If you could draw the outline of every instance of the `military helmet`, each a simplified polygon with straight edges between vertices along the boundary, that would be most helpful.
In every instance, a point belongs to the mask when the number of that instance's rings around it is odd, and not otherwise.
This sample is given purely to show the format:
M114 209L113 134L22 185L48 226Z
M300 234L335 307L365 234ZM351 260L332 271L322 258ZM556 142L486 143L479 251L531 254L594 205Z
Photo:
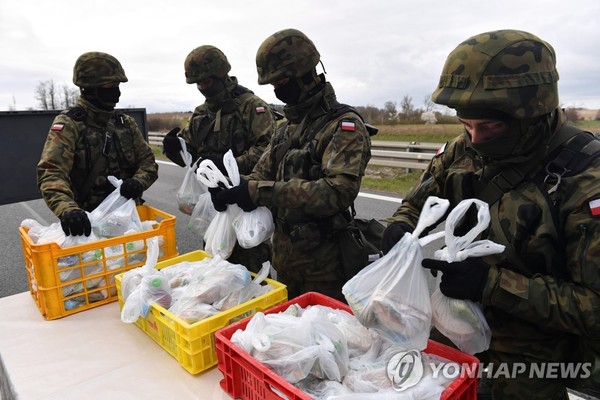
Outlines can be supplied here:
M186 58L184 64L186 80L187 84L198 83L212 77L224 78L230 71L231 67L224 53L216 47L209 45L203 45L191 51Z
M490 109L502 112L520 120L537 117L552 112L558 105L558 96L557 83L559 76L556 67L556 57L553 47L534 35L527 32L515 30L499 30L476 35L459 44L447 57L438 85L432 96L433 102L457 109Z
M80 88L86 88L99 87L106 84L117 82L126 82L128 81L123 68L118 60L113 56L109 54L101 52L88 52L81 55L77 60L74 66L73 73L73 83Z
M258 83L262 85L276 82L286 77L300 77L315 68L320 60L320 55L314 44L305 34L298 30L294 29L286 29L277 32L270 36L262 43L257 52L256 61L258 76Z

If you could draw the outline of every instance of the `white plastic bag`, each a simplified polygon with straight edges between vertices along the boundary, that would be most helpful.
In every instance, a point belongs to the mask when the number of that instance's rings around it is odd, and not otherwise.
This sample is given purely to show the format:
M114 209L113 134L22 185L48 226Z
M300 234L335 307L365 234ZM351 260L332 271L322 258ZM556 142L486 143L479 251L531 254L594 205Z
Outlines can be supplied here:
M363 269L343 286L342 291L355 315L363 325L376 331L386 338L408 349L425 350L431 327L431 308L429 291L424 270L421 266L422 257L422 246L442 236L443 232L435 233L419 239L419 235L427 228L439 220L445 213L449 205L447 200L431 196L426 201L414 232L408 233L384 256Z
M216 215L217 213L212 202L210 192L201 194L193 210L187 226L189 230L199 237L203 239L210 224Z
M182 149L180 152L182 158L186 166L186 172L181 185L176 195L179 210L186 214L191 215L196 204L200 196L204 193L206 193L206 187L199 182L196 176L196 169L200 161L199 158L196 162L192 162L192 155L187 151L187 147L183 138L179 137Z
M434 326L457 346L460 350L470 354L475 354L487 350L491 339L491 332L479 304L468 300L453 299L442 294L439 288L439 281L442 275L438 275L438 287L431 296L432 312L432 318ZM487 203L477 199L467 199L462 201L451 211L446 220L445 235L445 241L446 247L434 253L434 258L451 262L464 260L469 257L478 257L502 252L506 247L487 240L473 241L477 236L487 228L490 220L489 207ZM472 205L477 206L477 224L462 237L456 237L454 233L456 228Z
M170 287L168 283L168 276L160 271L155 269L159 254L159 241L158 237L152 237L147 241L148 247L146 262L142 267L129 270L122 276L122 292L124 300L124 304L121 313L121 320L126 323L133 323L137 320L139 316L146 316L152 303L156 302L165 308L169 307L171 302Z
M123 181L113 176L108 177L109 182L115 186L115 190L108 195L89 215L89 219L93 230L98 236L111 237L121 236L127 231L132 230L139 232L143 231L141 220L137 211L135 200L123 197L120 193L120 188Z
M258 207L254 210L249 212L242 212L233 222L233 224L237 240L241 247L248 249L258 246L265 241L269 240L275 229L275 227L271 211L265 207Z
M213 256L219 256L226 260L231 254L236 242L236 235L232 223L242 211L237 205L228 205L226 211L217 213L210 223L204 236L205 246L205 250ZM240 180L239 173L235 159L230 149L223 157L223 161L229 177L231 179L231 183L215 165L211 160L202 160L197 172L198 179L204 184L209 187L218 187L220 184L228 188L239 185Z

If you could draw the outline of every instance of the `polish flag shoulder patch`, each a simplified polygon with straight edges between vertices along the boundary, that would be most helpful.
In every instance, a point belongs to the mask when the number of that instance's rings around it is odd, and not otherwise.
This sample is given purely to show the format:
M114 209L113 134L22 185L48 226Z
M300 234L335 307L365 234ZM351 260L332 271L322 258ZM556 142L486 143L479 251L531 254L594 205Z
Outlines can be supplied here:
M590 200L589 205L590 211L592 216L600 216L600 199L596 199L591 201Z
M354 132L356 130L356 126L354 122L350 121L341 121L341 130L344 131L350 131Z
M257 106L259 107L256 107L256 113L258 114L263 113L267 112L266 111L265 107L261 106Z
M447 142L446 142L438 149L434 157L435 158L443 154L446 148L447 144Z
M54 124L51 126L51 130L53 131L57 131L59 132L63 130L64 126L64 124Z

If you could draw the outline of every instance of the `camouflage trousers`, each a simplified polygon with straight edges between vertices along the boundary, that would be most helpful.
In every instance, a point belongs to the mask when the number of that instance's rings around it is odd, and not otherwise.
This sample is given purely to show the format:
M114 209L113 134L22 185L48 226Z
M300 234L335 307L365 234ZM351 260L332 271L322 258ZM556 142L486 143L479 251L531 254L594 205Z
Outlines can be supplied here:
M271 261L272 252L271 245L268 241L249 249L242 248L237 242L230 256L227 261L236 264L240 264L246 267L250 272L258 273L262 267L262 264L267 261Z
M482 365L487 365L493 367L489 374L483 373L484 379L489 378L489 382L493 399L530 400L568 400L567 388L568 380L553 376L547 377L534 373L537 370L530 365L543 365L537 360L530 360L522 355L516 355L504 353L499 354L491 351L481 357L484 361ZM515 371L520 371L524 368L526 369L519 373L512 373ZM503 372L498 369L503 367Z
M277 280L287 286L288 298L293 298L307 292L317 292L345 302L345 298L340 290L346 281L343 276L340 258L339 246L337 240L308 241L308 240L292 241L289 235L276 231L273 237L273 265L277 273Z

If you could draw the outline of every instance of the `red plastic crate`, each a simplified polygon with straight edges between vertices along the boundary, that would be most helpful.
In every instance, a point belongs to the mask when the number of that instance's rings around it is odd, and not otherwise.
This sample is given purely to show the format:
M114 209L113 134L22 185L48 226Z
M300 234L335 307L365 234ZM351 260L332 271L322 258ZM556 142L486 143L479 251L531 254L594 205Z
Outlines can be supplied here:
M215 335L218 367L224 377L220 382L221 386L232 398L246 400L278 400L282 399L295 400L311 400L311 397L285 380L230 341L233 334L239 329L244 329L251 318L246 319L217 331ZM348 305L327 296L314 292L310 292L267 310L265 314L284 312L291 304L296 304L304 308L310 305L321 305L336 309L344 310L352 313ZM467 400L476 399L477 380L475 372L473 378L463 373L453 381L442 393L441 400ZM469 365L471 371L477 371L479 360L473 356L434 341L429 340L425 353L438 355L462 365Z

